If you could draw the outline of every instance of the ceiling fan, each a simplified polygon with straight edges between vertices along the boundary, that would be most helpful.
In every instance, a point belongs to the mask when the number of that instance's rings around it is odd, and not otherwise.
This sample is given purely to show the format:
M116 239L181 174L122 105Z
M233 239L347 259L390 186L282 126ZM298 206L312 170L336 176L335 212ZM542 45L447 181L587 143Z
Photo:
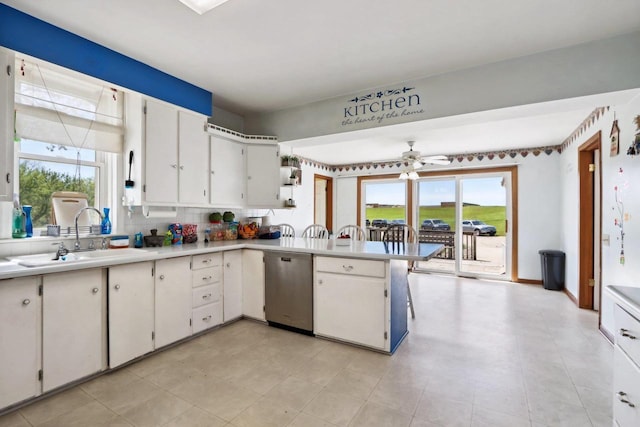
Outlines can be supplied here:
M409 151L402 152L402 160L408 163L409 168L399 174L399 179L404 180L410 179L411 181L420 178L416 170L421 168L425 165L429 164L436 165L447 165L451 163L451 159L444 155L422 156L419 152L413 151L413 146L416 141L408 141Z

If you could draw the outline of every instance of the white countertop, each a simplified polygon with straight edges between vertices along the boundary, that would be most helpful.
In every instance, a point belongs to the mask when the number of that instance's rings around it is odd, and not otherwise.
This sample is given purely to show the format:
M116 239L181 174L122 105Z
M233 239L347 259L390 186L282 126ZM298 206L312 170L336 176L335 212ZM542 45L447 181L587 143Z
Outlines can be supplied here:
M607 286L605 290L614 300L618 304L624 308L628 312L638 319L640 319L640 287L623 286L619 286Z
M361 242L353 241L347 246L336 246L334 240L320 239L290 238L282 238L270 240L236 240L189 244L165 247L138 249L139 253L132 255L129 250L125 256L117 256L118 249L107 249L114 252L114 256L78 261L59 262L49 265L34 267L26 267L18 264L14 261L0 260L0 280L19 277L115 265L216 252L247 248L251 249L275 251L287 251L317 255L386 260L390 259L411 260L427 260L434 256L442 249L443 245L426 243L416 244L386 244L382 242ZM52 258L56 251L51 251Z

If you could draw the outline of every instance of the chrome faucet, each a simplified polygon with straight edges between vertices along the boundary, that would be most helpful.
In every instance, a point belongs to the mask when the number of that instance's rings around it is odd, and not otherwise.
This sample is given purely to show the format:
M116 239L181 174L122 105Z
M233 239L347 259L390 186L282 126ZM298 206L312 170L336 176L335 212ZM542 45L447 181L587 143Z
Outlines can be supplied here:
M53 260L59 260L61 256L63 256L67 255L69 251L68 250L65 246L63 241L58 243L54 243L51 245L58 245L58 246L55 257Z
M75 228L76 240L74 244L74 251L79 251L80 249L80 244L78 226L78 219L81 214L86 210L92 210L98 213L99 216L102 221L103 217L103 216L101 212L97 209L93 207L88 206L79 210L75 217Z

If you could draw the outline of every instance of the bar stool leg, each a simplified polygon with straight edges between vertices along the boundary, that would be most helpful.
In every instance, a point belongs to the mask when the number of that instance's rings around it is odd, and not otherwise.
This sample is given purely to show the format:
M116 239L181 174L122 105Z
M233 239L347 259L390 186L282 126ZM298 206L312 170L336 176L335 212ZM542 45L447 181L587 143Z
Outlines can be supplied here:
M409 283L407 281L407 289L408 303L410 310L412 319L415 319L415 315L412 297Z

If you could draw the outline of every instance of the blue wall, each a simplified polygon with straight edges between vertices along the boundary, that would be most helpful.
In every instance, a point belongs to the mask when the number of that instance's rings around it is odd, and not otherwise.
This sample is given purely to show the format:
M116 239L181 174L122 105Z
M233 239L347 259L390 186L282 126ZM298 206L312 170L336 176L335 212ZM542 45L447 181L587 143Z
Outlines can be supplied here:
M212 93L112 50L0 3L0 45L5 47L100 79L131 90L210 116L212 115Z

